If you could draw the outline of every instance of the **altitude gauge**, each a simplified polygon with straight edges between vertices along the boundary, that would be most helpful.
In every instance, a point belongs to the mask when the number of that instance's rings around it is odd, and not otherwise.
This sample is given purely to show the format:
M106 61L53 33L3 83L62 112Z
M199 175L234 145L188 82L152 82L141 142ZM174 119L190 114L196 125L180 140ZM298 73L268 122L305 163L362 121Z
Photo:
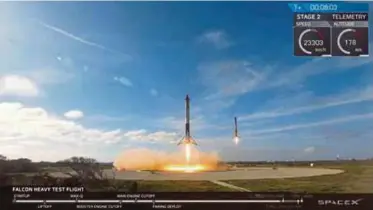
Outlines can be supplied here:
M330 45L330 29L325 27L304 28L294 27L294 51L296 56L331 56Z
M368 28L333 28L333 55L338 56L367 56L368 54Z

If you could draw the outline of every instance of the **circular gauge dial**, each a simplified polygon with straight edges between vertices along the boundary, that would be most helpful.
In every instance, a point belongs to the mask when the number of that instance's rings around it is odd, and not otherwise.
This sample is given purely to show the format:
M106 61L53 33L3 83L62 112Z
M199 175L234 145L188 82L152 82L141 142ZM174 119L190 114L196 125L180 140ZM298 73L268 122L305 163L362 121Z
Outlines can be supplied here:
M350 55L351 53L351 48L357 45L357 41L353 35L352 36L347 33L351 33L350 32L354 33L357 31L354 29L344 29L338 36L337 41L337 45L340 51L344 53L345 54ZM342 42L341 44L342 38L343 36L343 44Z
M324 41L323 38L316 29L305 29L300 35L298 39L298 43L301 50L305 53L309 55L311 55L314 50L313 48L317 47L322 46L324 45ZM309 35L309 33L315 33L316 35L317 36L311 35ZM306 37L308 38L305 38Z
M327 28L295 28L295 36L297 37L296 42L297 47L295 48L296 55L313 56L319 56L323 55L330 54L330 30Z
M363 28L341 28L339 29L335 29L334 42L334 54L338 55L357 56L361 55L368 54L368 33L367 29Z

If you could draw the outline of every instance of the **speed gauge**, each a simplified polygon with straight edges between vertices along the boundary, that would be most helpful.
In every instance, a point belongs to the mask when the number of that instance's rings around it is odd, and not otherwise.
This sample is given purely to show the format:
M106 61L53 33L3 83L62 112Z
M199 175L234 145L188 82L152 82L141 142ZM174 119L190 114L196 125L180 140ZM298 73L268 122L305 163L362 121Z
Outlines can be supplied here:
M330 29L326 27L305 28L301 27L294 27L294 51L296 56L325 56L331 54L330 47Z
M338 56L361 56L368 55L368 28L364 28L360 27L361 28L333 28L333 55Z

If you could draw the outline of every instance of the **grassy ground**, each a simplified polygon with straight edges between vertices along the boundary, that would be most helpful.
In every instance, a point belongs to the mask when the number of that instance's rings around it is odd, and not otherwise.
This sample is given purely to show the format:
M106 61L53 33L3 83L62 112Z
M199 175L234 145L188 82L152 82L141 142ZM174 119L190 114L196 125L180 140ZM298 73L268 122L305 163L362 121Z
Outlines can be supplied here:
M129 191L133 182L137 182L137 192L229 192L236 191L207 181L151 181L139 180L135 181L121 180L114 180L116 186L120 186L121 191ZM94 191L101 191L105 189L97 189Z
M223 181L236 186L246 188L252 191L291 191L304 192L304 191L312 193L316 192L321 193L321 192L346 193L373 193L373 161L358 162L349 161L340 163L335 162L325 163L316 163L316 167L339 169L343 169L345 173L334 175L328 175L311 177L280 179L246 180L239 180ZM228 192L233 190L229 188L217 185L208 181L136 181L138 185L137 190L143 192L196 192L219 191L224 191ZM115 180L115 185L123 186L123 189L127 189L133 181ZM21 185L29 182L27 176L15 179L15 183ZM307 164L294 166L295 167L309 167ZM277 167L293 167L280 164ZM257 167L262 165L256 165ZM269 165L264 165L268 167Z
M231 189L217 185L208 181L138 181L138 191L145 192L198 192L202 192L213 191L217 192L222 191L229 192L234 190L231 190Z
M291 191L317 193L326 193L330 192L337 193L373 193L373 162L365 163L351 162L341 165L326 165L322 167L328 168L341 169L345 171L344 173L335 175L326 175L322 176L298 178L280 179L247 180L235 180L227 181L227 183L246 188L252 191Z
M252 191L270 191L274 192L283 191L318 193L326 193L330 192L337 193L373 193L373 162L346 162L348 163L328 165L330 164L322 164L320 167L324 168L339 169L346 171L341 174L298 178L276 179L250 180L239 180L223 181L236 186L246 188ZM234 190L205 181L137 181L138 185L138 190L144 192L179 192L224 191L229 192ZM306 166L295 166L298 167L310 167L305 165Z

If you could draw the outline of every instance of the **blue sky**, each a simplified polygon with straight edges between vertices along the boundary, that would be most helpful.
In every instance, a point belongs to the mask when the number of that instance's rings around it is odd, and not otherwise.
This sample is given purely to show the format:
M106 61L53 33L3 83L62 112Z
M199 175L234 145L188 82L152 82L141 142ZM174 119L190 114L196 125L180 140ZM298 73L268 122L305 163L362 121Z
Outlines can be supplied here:
M0 33L0 95L0 152L9 157L26 156L35 160L59 160L75 155L91 156L100 160L111 160L125 149L143 147L158 150L173 151L177 149L175 142L182 137L184 122L184 97L188 92L192 100L192 134L199 144L199 150L218 152L220 157L225 160L319 159L340 157L345 158L364 158L373 156L373 87L372 58L306 58L293 56L292 13L284 2L269 3L245 2L61 2L18 3L0 2L0 22L3 27ZM238 117L241 142L237 147L232 141L234 115Z

